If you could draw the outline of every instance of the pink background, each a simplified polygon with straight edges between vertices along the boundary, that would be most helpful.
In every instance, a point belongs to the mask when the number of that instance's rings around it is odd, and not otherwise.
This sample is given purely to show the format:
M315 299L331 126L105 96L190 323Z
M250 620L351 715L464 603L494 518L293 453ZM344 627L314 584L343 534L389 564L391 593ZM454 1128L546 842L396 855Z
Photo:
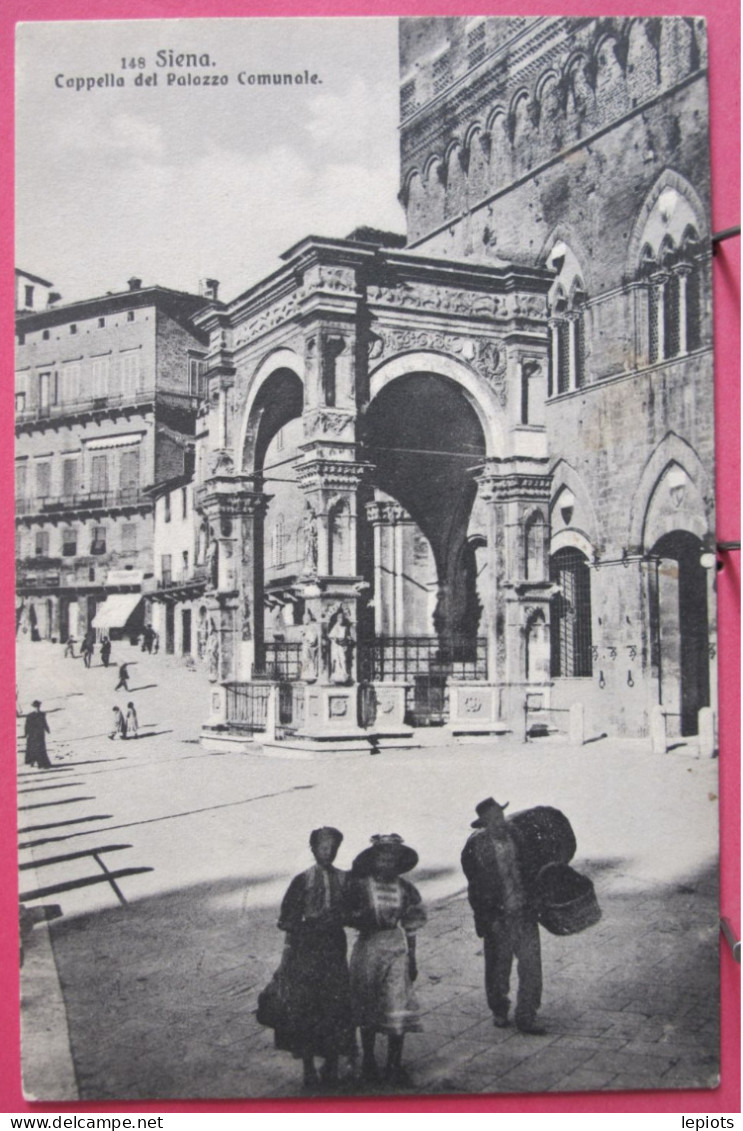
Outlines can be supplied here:
M274 16L548 14L546 2L512 0L503 8L491 0L431 2L424 8L407 0L310 0L306 5L293 0L103 0L5 0L0 15L0 161L3 190L0 194L0 234L3 266L0 289L0 345L3 377L2 404L7 426L0 451L0 645L6 658L6 678L0 682L0 857L4 877L0 914L0 1111L8 1113L58 1111L205 1112L395 1111L468 1112L740 1112L740 971L727 945L721 940L722 1067L720 1088L710 1091L664 1091L546 1095L354 1099L97 1104L27 1104L20 1088L17 883L16 858L14 681L11 675L13 648L13 455L11 433L13 354L13 224L12 183L14 26L17 21L38 20ZM708 20L713 232L740 224L740 6L738 0L657 0L653 3L572 0L560 6L559 15L702 15ZM740 553L723 553L724 569L718 574L720 694L721 911L740 938ZM714 260L718 541L740 539L740 237L719 244Z

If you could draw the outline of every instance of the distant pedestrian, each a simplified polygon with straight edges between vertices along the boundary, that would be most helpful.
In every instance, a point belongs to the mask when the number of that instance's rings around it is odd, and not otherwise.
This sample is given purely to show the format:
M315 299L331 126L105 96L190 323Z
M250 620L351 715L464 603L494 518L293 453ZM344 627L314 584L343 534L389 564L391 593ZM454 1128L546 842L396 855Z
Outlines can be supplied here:
M159 649L159 634L155 630L151 630L151 642L150 651L157 654Z
M90 668L94 650L94 644L92 639L87 635L81 648L81 652L85 667Z
M129 691L128 681L129 679L128 666L126 663L122 663L119 667L118 672L118 682L114 690L117 691L122 688L127 691Z
M401 1063L405 1033L420 1031L419 1010L412 986L418 975L416 960L416 930L426 922L426 914L418 889L401 875L417 865L418 855L397 833L372 836L372 846L357 856L353 863L348 898L348 923L359 931L350 962L352 1004L355 1022L360 1026L363 1053L362 1076L368 1083L378 1080L375 1046L376 1033L384 1033L388 1040L385 1078L388 1083L401 1084L406 1080Z
M109 734L109 738L113 740L118 739L127 739L127 724L123 714L118 706L113 706L114 724L114 730Z
M136 739L138 736L138 719L134 703L130 700L127 704L126 725L126 737Z
M100 648L101 659L104 667L108 668L111 654L111 643L109 637L104 635Z
M75 658L74 646L76 642L74 637L70 636L67 640L65 645L64 654L64 658L70 657Z
M37 766L42 769L51 768L51 763L48 757L46 747L46 734L50 733L45 713L41 711L41 702L35 699L32 704L34 710L26 716L25 725L26 746L25 763L31 766Z
M148 649L149 633L149 629L146 625L143 629L140 650L145 653Z

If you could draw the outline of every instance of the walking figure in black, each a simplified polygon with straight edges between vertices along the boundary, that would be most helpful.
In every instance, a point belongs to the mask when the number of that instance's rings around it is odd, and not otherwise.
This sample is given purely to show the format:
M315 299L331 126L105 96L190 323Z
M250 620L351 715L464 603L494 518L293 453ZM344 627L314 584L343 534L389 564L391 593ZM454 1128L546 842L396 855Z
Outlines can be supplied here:
M42 769L51 768L51 763L46 752L46 734L50 732L45 713L41 711L41 701L35 700L32 705L34 710L27 715L24 728L26 741L25 763L31 766L37 766Z
M104 635L100 648L101 659L104 667L108 667L109 666L111 651L111 643L109 637Z
M119 667L118 674L118 682L114 690L117 691L122 688L127 691L129 691L128 681L129 679L128 666L126 663L122 663Z

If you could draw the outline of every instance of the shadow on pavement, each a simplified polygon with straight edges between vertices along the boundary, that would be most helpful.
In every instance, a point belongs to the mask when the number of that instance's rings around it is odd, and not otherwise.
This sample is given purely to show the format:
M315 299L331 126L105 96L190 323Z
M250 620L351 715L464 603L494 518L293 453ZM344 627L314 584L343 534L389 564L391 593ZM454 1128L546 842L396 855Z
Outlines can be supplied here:
M494 1031L483 997L481 949L465 899L454 897L434 903L429 924L419 933L419 995L425 1030L406 1039L405 1061L415 1092L528 1092L552 1090L712 1087L717 1071L717 871L711 867L673 885L651 885L627 895L609 890L608 873L626 862L596 860L591 870L603 872L602 922L582 934L562 939L542 932L545 991L542 1014L550 1035L539 1042L513 1031ZM249 888L289 877L244 875L142 899L128 906L57 921L49 928L66 1007L72 1052L81 1100L299 1096L297 1062L273 1049L272 1033L255 1021L256 998L278 964L284 936L275 927L279 907L250 907Z

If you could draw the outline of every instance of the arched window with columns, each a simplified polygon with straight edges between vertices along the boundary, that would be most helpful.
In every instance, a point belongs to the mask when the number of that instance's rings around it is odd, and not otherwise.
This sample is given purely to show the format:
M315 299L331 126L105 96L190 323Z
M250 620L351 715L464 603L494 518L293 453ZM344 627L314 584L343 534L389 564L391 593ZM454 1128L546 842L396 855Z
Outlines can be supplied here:
M702 345L702 279L703 259L697 224L690 204L678 189L669 186L660 192L645 222L637 271L638 278L645 291L647 329L644 356L652 364L684 356Z
M581 270L575 255L563 240L559 240L553 245L546 262L557 274L548 295L549 321L551 338L549 363L548 396L555 396L581 388L586 382L587 357L586 334L586 316L588 300Z

